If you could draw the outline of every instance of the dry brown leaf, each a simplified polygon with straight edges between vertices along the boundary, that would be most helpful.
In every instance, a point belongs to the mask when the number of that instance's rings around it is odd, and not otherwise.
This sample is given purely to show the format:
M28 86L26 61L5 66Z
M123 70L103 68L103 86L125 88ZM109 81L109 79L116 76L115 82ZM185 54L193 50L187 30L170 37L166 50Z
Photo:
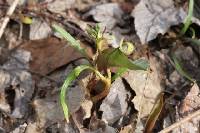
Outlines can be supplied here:
M187 112L194 111L192 110L196 109L200 107L200 98L199 94L200 94L199 86L195 83L190 90L190 91L185 98L182 103L180 109L180 113L183 114Z
M183 69L191 78L198 79L200 76L200 72L198 67L199 67L200 62L197 54L196 53L191 47L187 46L179 46L174 52L174 53L181 65Z
M42 131L40 128L39 129L36 123L32 123L30 122L27 126L25 132L26 133L41 133Z
M34 72L36 72L45 75L51 72L57 68L66 64L78 58L82 57L82 55L73 48L66 44L66 42L60 41L58 39L54 38L48 38L46 39L31 41L28 42L23 45L22 45L21 49L24 49L30 52L31 54L32 59L30 63L30 69ZM91 53L91 49L89 48L88 47L89 51L88 53Z
M82 118L84 119L92 117L91 116L91 111L93 104L91 100L85 100L85 101L81 103L81 107L85 113L84 117Z
M152 71L153 72L149 73L145 71L129 71L127 75L124 76L124 77L130 85L132 89L136 92L136 95L133 100L135 107L140 113L140 118L143 118L149 115L157 97L162 91L163 89L161 85L160 84L162 79L160 73L162 68L155 58L156 57L150 57L149 61L150 63L150 67ZM143 107L140 107L141 106Z
M162 71L162 67L160 63L159 64L155 57L151 56L150 55L149 61L152 72L150 73L146 71L129 71L124 77L130 85L131 88L135 91L136 95L132 101L133 102L135 107L138 112L138 124L141 123L140 120L143 120L147 118L150 114L153 107L156 102L158 95L163 91L163 87L161 85L162 76L161 75ZM137 128L141 127L140 131L143 130L144 127L142 127L138 125Z
M130 125L126 125L128 126L123 127L120 131L119 133L133 133L134 131L133 127Z

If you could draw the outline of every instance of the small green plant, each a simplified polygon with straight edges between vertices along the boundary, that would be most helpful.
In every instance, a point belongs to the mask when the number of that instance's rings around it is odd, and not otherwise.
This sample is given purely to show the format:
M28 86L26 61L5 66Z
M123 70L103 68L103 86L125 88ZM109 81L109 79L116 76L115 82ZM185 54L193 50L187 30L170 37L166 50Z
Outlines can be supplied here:
M173 63L174 61L175 68L179 73L181 75L187 79L192 82L197 82L192 78L191 77L188 73L185 72L180 62L176 57L175 55L172 55Z
M113 81L122 74L129 69L134 70L147 70L148 66L148 62L145 60L141 59L133 61L129 59L126 55L128 55L132 53L134 49L134 47L132 43L128 42L126 42L122 39L119 45L121 47L117 48L106 48L103 46L107 45L107 41L100 29L99 24L94 27L90 27L87 31L88 33L95 42L96 44L96 52L94 56L95 57L90 58L85 51L75 39L67 32L61 27L57 25L52 25L53 29L57 32L69 42L70 42L71 47L72 46L81 53L85 57L89 60L90 64L87 64L81 65L77 67L68 75L67 76L61 88L60 96L60 100L63 110L65 118L68 121L69 114L68 107L66 103L66 98L65 98L68 86L69 86L71 82L77 78L81 72L87 69L91 70L91 71L95 76L96 79L101 80L104 84L104 88L102 88L102 92L101 93L96 95L96 96L91 97L92 101L95 102L103 98L109 93L109 89L111 85L112 81ZM117 67L118 69L114 76L111 76L111 67Z
M194 0L189 0L189 5L188 14L185 20L184 25L184 26L181 31L181 33L183 36L188 29L191 24L191 20L193 15L194 5Z

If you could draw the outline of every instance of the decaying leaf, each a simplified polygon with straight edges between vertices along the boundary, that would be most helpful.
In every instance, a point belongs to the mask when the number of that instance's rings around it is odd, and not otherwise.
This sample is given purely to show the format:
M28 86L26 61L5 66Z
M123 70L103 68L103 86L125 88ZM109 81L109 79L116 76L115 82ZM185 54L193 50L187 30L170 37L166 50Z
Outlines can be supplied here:
M76 5L75 3L74 6L74 7L80 11L84 11L89 9L89 8L97 5L99 1L88 0L84 0L80 1L81 0L75 0Z
M45 0L50 2L48 3L47 8L47 9L54 13L58 13L63 14L65 13L65 10L70 9L72 7L74 7L75 1L76 0L66 0L68 1L64 0L54 0L53 2L50 0Z
M1 47L1 41L0 43L0 63L1 65L7 61L9 53L9 52L10 51L5 48Z
M30 62L30 69L35 72L42 74L47 74L50 72L51 72L57 68L74 60L78 58L82 57L80 53L76 52L77 51L73 48L67 45L66 43L55 38L49 38L45 39L32 41L30 41L24 44L21 48L31 52L31 55L32 59Z
M52 96L51 98L41 99L35 99L33 102L33 106L36 112L37 117L36 117L38 121L37 120L37 125L39 128L46 127L56 122L61 122L64 118L64 116L58 100L58 94L56 98L56 96Z
M189 80L194 81L194 79L198 79L200 74L200 72L198 68L200 62L199 61L198 56L191 47L187 46L188 47L183 46L179 46L174 52L175 57L176 56L178 63L181 63L178 65L182 64L181 65L180 67L184 70L182 74L181 72L183 71L177 71L182 75L183 77L183 75L189 79ZM177 65L177 62L175 62L175 65Z
M176 70L184 77L186 78L192 82L194 82L194 79L193 79L184 71L182 66L180 62L179 62L175 56L173 56L173 62L174 60Z
M67 100L66 100L69 107L69 112L72 114L77 111L80 107L85 111L85 116L83 117L87 118L89 114L90 110L93 104L92 105L91 101L84 100L85 92L84 93L85 89L84 91L80 86L77 85L77 86L69 88L68 92L67 93ZM87 112L88 110L89 112Z
M44 39L44 38L48 37L51 33L52 32L50 27L47 23L42 21L38 19L33 19L33 20L30 26L30 31L29 36L30 40Z
M64 118L63 111L61 105L59 101L59 97L58 93L54 93L56 94L46 96L46 98L44 99L35 99L33 102L33 106L36 112L38 120L37 123L39 127L49 126L50 125L56 122L58 122L59 123L63 121L65 117ZM68 89L70 90L68 91L66 100L69 108L69 112L72 114L77 111L80 107L84 99L84 94L83 90L81 90L79 86L76 86Z
M199 94L200 94L199 86L195 83L194 84L191 88L189 92L185 98L182 102L180 106L178 111L180 115L176 116L176 121L178 121L186 116L192 112L193 112L198 109L199 109L200 105L200 98ZM194 118L193 119L182 124L181 124L179 128L173 129L173 132L180 133L184 132L191 133L195 133L199 132L199 122L200 116L198 116Z
M128 74L127 74L123 76L127 81L130 84L131 88L135 91L136 95L132 101L133 102L136 109L137 111L138 109L139 120L143 120L147 118L147 117L150 113L153 107L156 102L158 95L162 92L163 88L162 89L161 82L162 78L160 74L162 72L162 68L160 64L157 61L155 57L151 56L149 60L150 64L150 69L151 67L152 72L150 73L146 71L129 71ZM139 128L139 124L138 127L136 128Z
M78 133L79 132L75 124L69 123L65 123L64 127L63 127L61 132L68 133Z
M141 0L138 5L137 4L134 10L133 9L132 15L135 19L135 26L137 33L138 37L139 36L142 43L143 44L147 43L147 42L152 40L156 38L156 37L159 33L164 34L168 30L170 26L179 24L183 22L186 16L186 13L184 12L182 8L176 8L174 5L174 1L172 0L164 0L166 1L160 0Z
M117 78L119 79L115 80L110 89L110 91L108 95L103 101L103 102L100 107L100 109L103 113L101 118L110 124L112 124L118 120L127 112L128 105L127 101L130 97L130 92L129 92L126 90L121 78Z
M24 133L26 129L27 125L25 122L23 125L21 125L12 131L10 132L13 133Z
M34 123L30 122L27 126L25 132L26 133L41 133L42 131L42 129L38 127L36 122Z
M195 82L194 84L185 98L182 103L180 109L180 113L183 114L187 112L194 111L192 110L196 109L200 107L200 98L199 94L200 92L199 87Z
M0 70L0 78L1 76L0 81L0 87L1 85L0 92L0 109L8 113L9 113L11 112L10 107L6 100L6 96L5 91L4 89L9 86L9 85L11 78L10 74L7 72L3 70Z
M15 107L12 113L12 115L16 118L21 118L27 113L30 101L32 97L32 95L34 91L34 81L32 81L32 79L31 74L25 71L20 71L13 73L17 76L15 77L14 77L12 82L11 83L15 90L15 98L14 107Z
M12 53L12 57L5 63L1 66L1 90L2 101L4 105L8 105L8 102L10 107L6 106L4 109L5 112L11 113L11 115L15 118L20 118L24 117L25 114L27 114L28 108L29 103L31 98L34 91L34 83L32 80L31 74L25 70L22 70L28 68L28 62L30 59L30 53L26 51L20 50L18 50ZM7 97L10 99L6 99L6 104L3 97ZM13 105L9 103L12 101L13 101ZM3 90L4 92L3 94L2 92ZM6 92L6 96L5 94ZM14 92L14 96L13 94Z
M91 114L91 111L93 104L91 100L85 100L82 104L81 102L81 107L85 113L84 117L83 118L83 119L90 118Z
M134 130L132 126L130 125L126 125L128 126L123 127L120 132L121 133L130 133L134 132Z
M91 10L85 15L89 16L87 15L92 15L94 19L98 22L102 24L102 27L106 27L108 29L112 29L120 20L123 13L123 12L120 7L117 3L108 3L110 4L105 4L97 6Z

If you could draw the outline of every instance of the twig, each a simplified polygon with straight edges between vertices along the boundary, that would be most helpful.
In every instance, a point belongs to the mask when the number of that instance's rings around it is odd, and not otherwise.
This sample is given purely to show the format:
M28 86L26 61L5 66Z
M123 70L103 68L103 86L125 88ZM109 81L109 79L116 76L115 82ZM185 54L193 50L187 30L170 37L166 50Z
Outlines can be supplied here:
M1 26L0 31L0 38L1 38L8 23L11 15L12 15L19 1L20 0L14 0L14 1L8 10L4 19Z
M191 114L179 121L166 128L159 132L160 133L167 133L174 129L178 127L184 123L188 121L189 121L195 117L200 116L200 110L199 110L195 111L195 112Z

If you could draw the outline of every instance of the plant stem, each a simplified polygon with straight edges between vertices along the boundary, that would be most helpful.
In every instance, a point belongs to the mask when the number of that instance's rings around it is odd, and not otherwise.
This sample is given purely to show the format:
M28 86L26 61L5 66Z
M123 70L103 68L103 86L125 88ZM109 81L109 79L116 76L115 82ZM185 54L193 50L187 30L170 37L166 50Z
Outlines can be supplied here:
M107 69L107 77L102 76L104 77L100 78L102 77L99 78L104 82L105 86L103 92L102 92L99 94L93 97L92 96L92 101L95 102L96 102L100 100L106 96L108 95L110 89L111 83L111 73L110 69Z
M194 4L194 0L190 0L189 2L189 6L188 15L186 18L185 23L184 21L184 26L181 31L181 33L183 36L188 29L191 23L192 15L193 17Z

